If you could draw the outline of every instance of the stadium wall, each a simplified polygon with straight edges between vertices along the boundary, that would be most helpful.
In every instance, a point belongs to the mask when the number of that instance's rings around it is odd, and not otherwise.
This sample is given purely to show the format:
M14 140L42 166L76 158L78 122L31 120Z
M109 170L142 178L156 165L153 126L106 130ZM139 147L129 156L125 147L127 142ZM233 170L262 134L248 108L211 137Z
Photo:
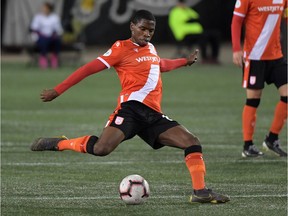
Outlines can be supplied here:
M129 25L129 21L132 14L135 10L142 9L147 9L155 14L157 21L157 27L153 41L155 43L169 43L173 41L172 33L170 31L167 20L169 11L172 6L176 4L177 0L86 0L49 0L56 4L56 11L61 17L66 31L73 32L73 24L77 23L76 29L81 29L83 35L85 35L85 41L87 45L110 44L119 39L125 39L130 36ZM12 46L21 47L29 45L32 43L29 38L28 28L34 14L38 12L40 5L46 0L2 0L2 8L1 18L3 25L1 25L2 30L1 47L7 47ZM203 24L205 28L213 28L219 30L221 33L223 41L230 41L230 28L232 13L235 2L235 0L230 1L224 0L187 0L187 4L199 12L203 20Z

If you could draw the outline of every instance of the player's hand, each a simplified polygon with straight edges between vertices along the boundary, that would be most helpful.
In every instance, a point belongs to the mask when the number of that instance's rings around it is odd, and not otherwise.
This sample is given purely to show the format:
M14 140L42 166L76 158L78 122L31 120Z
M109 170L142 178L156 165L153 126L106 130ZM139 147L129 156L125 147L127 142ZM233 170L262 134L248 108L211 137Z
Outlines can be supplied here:
M53 89L44 89L40 95L41 100L44 102L52 101L54 99L60 95Z
M243 66L244 61L243 56L243 52L241 51L236 51L238 52L233 52L233 63L239 67L242 68Z
M196 61L197 63L199 50L197 49L193 52L195 53L190 54L186 59L187 59L187 65L189 65L189 66L195 63Z

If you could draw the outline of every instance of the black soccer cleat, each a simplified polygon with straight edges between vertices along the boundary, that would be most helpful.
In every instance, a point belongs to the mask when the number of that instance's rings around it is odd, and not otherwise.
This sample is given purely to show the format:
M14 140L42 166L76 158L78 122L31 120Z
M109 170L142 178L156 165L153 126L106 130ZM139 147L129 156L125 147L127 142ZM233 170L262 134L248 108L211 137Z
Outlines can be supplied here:
M280 144L280 143L279 139L274 141L273 143L269 142L266 137L263 143L263 148L267 151L271 151L277 155L281 157L287 157L287 153L281 149Z
M59 141L68 139L64 136L60 137L62 138L40 138L36 139L32 145L31 145L30 149L33 151L58 151L58 145Z
M242 153L242 157L254 157L263 156L264 154L260 151L257 149L255 145L250 145L248 149L249 150L245 150L245 148Z
M225 203L231 200L230 199L228 196L227 196L219 194L214 192L211 189L205 188L201 190L194 190L194 191L190 197L189 202L193 204L196 203L207 203L218 204Z

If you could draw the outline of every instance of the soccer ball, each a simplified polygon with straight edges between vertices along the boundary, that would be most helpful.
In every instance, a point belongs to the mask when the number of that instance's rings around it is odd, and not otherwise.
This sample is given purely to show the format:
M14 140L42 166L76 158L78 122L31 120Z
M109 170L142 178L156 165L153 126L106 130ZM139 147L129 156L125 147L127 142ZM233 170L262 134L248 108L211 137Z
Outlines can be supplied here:
M119 188L120 197L125 203L130 205L131 204L133 205L142 203L149 197L150 191L148 182L141 176L136 174L132 175L130 175L124 178L121 182Z

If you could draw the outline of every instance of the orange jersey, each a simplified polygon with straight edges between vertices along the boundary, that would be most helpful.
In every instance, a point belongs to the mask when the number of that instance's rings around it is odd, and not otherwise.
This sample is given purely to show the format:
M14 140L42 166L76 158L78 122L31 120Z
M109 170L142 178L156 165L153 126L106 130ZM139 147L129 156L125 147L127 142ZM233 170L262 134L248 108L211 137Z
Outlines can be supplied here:
M113 66L115 69L119 77L122 89L118 98L118 109L122 102L133 100L138 101L143 103L149 107L161 113L162 86L162 82L160 72L160 57L158 56L154 46L150 43L146 46L142 47L134 43L129 39L127 40L120 40L114 43L110 49L103 55L97 58L109 68Z
M237 0L234 11L234 15L240 16L245 18L245 27L244 50L244 57L253 60L271 60L281 58L283 55L281 50L280 37L280 26L281 22L282 14L284 10L287 6L287 0Z

